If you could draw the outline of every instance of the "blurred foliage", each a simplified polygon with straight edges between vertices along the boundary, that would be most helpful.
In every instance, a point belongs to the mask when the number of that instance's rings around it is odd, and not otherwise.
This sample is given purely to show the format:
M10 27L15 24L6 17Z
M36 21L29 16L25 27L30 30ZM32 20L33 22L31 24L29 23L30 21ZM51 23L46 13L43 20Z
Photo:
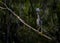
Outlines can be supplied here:
M36 17L37 19L36 15L37 17L35 9L38 8L42 9L41 10L40 15L42 19L43 23L42 28L48 32L45 32L43 33L51 37L51 38L55 37L54 38L53 40L49 40L39 35L32 30L27 27L19 21L16 17L11 14L11 12L8 12L10 11L0 9L0 33L1 33L0 37L1 37L3 38L0 38L0 43L5 43L5 38L4 40L2 35L3 33L3 32L7 34L6 31L7 33L7 27L11 27L9 28L10 30L10 34L9 32L10 36L11 39L10 40L14 39L11 37L15 37L12 35L17 34L16 36L19 38L19 42L22 43L54 43L55 42L56 43L60 41L59 37L60 37L59 33L60 35L59 30L60 32L59 28L60 24L59 22L60 18L60 0L0 0L1 1L2 1L7 4L7 6L11 9L19 16L28 24L35 28L37 28L36 21ZM0 6L3 6L4 7L1 3L0 2ZM10 42L12 43L14 41Z

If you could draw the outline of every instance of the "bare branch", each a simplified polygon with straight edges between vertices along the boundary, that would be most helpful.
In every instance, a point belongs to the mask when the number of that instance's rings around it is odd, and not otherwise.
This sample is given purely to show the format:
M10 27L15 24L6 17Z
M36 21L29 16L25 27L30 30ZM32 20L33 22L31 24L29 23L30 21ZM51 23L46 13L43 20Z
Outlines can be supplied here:
M0 9L7 9L5 8L4 8L0 6Z
M4 3L4 5L8 11L9 11L15 16L25 25L36 32L42 36L43 36L48 39L52 40L52 38L42 33L37 30L26 23L25 22L25 21L21 19L18 15L9 8L7 6L5 3L1 2L3 5Z

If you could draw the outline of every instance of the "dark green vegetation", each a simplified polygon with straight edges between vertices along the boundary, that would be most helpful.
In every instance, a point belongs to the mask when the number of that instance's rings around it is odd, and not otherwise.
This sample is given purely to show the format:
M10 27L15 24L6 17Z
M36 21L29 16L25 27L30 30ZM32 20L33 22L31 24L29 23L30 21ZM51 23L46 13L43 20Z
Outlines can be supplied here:
M36 17L37 19L36 15L36 11L35 10L37 7L41 9L40 15L42 19L43 23L42 28L48 32L44 32L44 34L48 35L49 37L54 38L52 40L48 40L48 39L44 37L39 35L39 34L35 32L31 29L30 29L22 23L13 15L12 14L12 13L5 9L0 9L0 43L9 43L7 42L12 43L60 43L60 38L59 40L60 36L60 0L0 0L1 1L3 2L11 9L19 16L28 24L35 28L37 28L36 21ZM0 3L0 6L5 7L4 5Z

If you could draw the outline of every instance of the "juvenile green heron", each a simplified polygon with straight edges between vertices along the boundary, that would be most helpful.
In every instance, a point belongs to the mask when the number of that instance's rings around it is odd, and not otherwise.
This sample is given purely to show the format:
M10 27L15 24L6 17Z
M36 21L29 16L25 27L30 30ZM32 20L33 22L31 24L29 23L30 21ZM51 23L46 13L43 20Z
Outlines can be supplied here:
M42 21L40 15L39 14L40 10L41 9L37 8L36 9L37 18L36 23L38 27L38 31L39 29L41 33L41 31Z

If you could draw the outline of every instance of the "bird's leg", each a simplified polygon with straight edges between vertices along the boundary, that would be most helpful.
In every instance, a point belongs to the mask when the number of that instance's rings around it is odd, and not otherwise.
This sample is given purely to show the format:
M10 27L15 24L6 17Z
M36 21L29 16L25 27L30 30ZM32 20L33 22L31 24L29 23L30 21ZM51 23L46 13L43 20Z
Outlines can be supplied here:
M37 27L39 28L36 30L40 31L39 30L41 31L41 27Z
M39 26L38 31L42 32L42 28L40 27Z

